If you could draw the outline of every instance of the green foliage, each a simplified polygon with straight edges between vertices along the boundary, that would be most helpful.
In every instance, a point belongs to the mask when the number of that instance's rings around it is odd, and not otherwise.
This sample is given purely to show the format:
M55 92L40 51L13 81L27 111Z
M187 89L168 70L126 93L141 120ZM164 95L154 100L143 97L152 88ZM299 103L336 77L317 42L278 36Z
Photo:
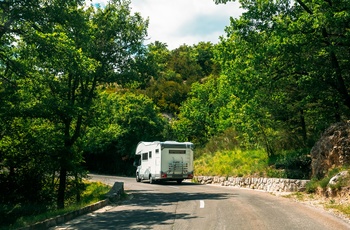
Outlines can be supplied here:
M194 163L194 168L196 175L206 175L229 176L251 176L256 175L261 176L260 172L265 172L268 166L266 154L264 150L248 150L244 151L236 149L237 150L229 150L217 152L211 155L203 155L196 159Z
M85 164L89 170L101 173L110 173L124 175L132 175L134 172L134 168L132 165L134 158L134 152L138 143L142 141L164 140L167 123L160 113L158 109L150 99L142 94L138 95L128 92L121 92L111 93L101 92L94 108L94 118L91 122L91 126L87 128L86 133L81 142L84 150Z
M146 82L140 86L142 92L154 100L156 104L161 110L174 116L178 114L180 106L185 100L192 84L202 80L211 75L218 75L220 68L214 59L213 45L209 42L206 43L202 42L197 45L191 46L183 45L176 49L169 51L166 44L157 41L148 46L144 56L147 63L147 68L143 68L144 71L139 73Z
M286 177L296 179L309 179L311 175L311 159L308 155L310 151L309 149L300 149L302 150L285 151L275 157L277 158L275 162L269 162L274 164L277 170L278 169L284 169L286 176Z
M349 218L350 216L350 206L346 203L336 204L331 202L328 204L324 206L328 209L334 209L341 212L343 214Z
M329 177L325 177L323 178L318 182L319 186L323 189L327 188L328 182L329 184L330 178Z
M339 191L343 187L347 186L349 182L349 176L342 177L338 180L336 184L330 185L329 183L330 179L340 172L348 170L348 169L347 165L343 167L330 169L323 178L319 178L313 177L309 183L307 183L306 187L306 191L309 193L313 193L317 191L317 188L319 188L323 190L323 191L328 188Z
M231 129L227 129L222 133L212 137L209 141L210 142L206 143L204 147L196 149L195 153L194 151L195 156L194 157L196 158L207 154L212 155L216 153L217 152L229 150L238 149L239 145L235 131Z
M271 166L266 169L266 176L270 178L288 178L288 176L286 174L284 169L277 169L272 166Z
M348 9L346 1L341 1L336 6L317 0L306 5L301 1L292 2L283 0L279 1L239 1L245 11L240 18L231 19L231 24L226 29L226 35L214 49L215 63L219 63L222 71L219 77L193 85L188 98L182 105L178 118L172 125L179 140L190 140L202 147L215 136L229 129L234 133L241 149L257 149L264 148L269 158L269 164L275 164L278 158L276 173L282 167L286 176L294 178L308 178L310 161L306 152L295 154L300 149L310 149L324 129L332 123L348 117L350 105L347 89L349 85L349 65L344 64L350 59L347 51L349 38L347 34L349 18ZM285 151L284 157L278 156Z
M315 193L318 187L318 182L316 178L312 178L306 185L306 192L309 193Z
M0 223L0 229L17 229L25 227L32 224L54 217L68 213L74 211L91 204L95 203L104 199L106 199L106 194L110 191L111 187L103 184L99 182L85 182L84 185L86 188L84 192L79 203L75 203L68 206L64 209L58 210L46 210L38 209L40 206L15 206L11 212L16 212L16 214L11 220L7 212L7 223ZM27 210L37 210L35 213L26 211ZM0 210L4 210L2 206Z
M28 214L79 201L84 188L82 183L85 173L83 166L93 170L127 175L134 171L131 167L134 149L139 141L147 141L171 139L194 142L199 149L196 153L196 166L200 173L239 176L256 174L274 177L308 178L310 173L310 160L306 154L320 134L329 124L350 117L350 98L348 90L350 86L349 43L349 3L345 0L340 0L335 4L319 0L309 2L280 0L276 1L239 1L245 11L240 18L232 19L226 30L226 34L217 45L202 42L193 46L184 45L169 52L165 43L159 42L145 46L141 45L147 33L148 20L144 20L138 13L131 14L130 1L113 0L104 8L82 7L83 1L23 1L0 2L0 11L3 16L0 22L0 98L0 202L5 214L11 219L11 210ZM331 177L331 171L326 178L309 184L309 191L315 190L315 185L324 188ZM159 112L166 112L172 118L169 126ZM341 181L332 188L337 189L344 183ZM224 4L229 0L216 1ZM106 88L108 93L101 93Z
M157 105L161 110L163 112L171 114L175 114L177 113L182 102L186 99L188 91L189 91L189 87L180 81L180 82L175 81L170 79L166 80L161 79L156 82L152 83L152 85L146 89L145 94L149 97L153 99L157 104Z
M106 194L110 191L111 187L111 186L106 185L101 183L102 182L85 182L85 184L86 188L82 194L82 198L80 203L85 205L95 203L104 199L106 199Z
M203 84L196 83L192 85L191 91L187 100L185 101L180 109L180 112L176 121L174 121L172 125L178 139L183 141L190 140L197 145L202 146L213 136L217 134L220 131L224 131L227 127L224 123L225 115L221 111L232 97L229 90L230 85L227 85L226 79L218 78L212 76L207 78Z
M61 208L72 200L78 201L82 192L81 181L84 176L81 137L89 125L98 86L111 81L123 84L130 79L122 79L136 63L137 57L143 50L142 43L146 34L147 22L138 14L132 15L129 7L130 1L111 1L105 8L82 7L83 1L66 1L64 5L59 1L28 1L0 3L0 11L5 14L1 22L0 40L4 47L0 52L0 85L1 101L0 124L7 124L0 127L0 165L1 187L4 193L1 193L1 202L6 202L23 205L40 203L46 208L52 206L52 195L56 194L57 207ZM73 177L74 181L68 181L67 177ZM114 131L107 130L107 134Z
M13 205L18 208L27 207L23 209L27 213L35 212L45 210L51 206L54 199L54 183L52 179L53 174L58 165L57 162L57 157L59 149L59 142L56 140L60 138L59 131L45 119L35 119L15 118L11 123L7 125L7 131L0 140L0 150L1 154L0 161L0 204L4 205L5 212L9 206L9 219L13 215L10 211ZM51 140L46 137L49 135L53 138ZM13 213L17 213L16 208ZM36 208L30 208L31 206Z

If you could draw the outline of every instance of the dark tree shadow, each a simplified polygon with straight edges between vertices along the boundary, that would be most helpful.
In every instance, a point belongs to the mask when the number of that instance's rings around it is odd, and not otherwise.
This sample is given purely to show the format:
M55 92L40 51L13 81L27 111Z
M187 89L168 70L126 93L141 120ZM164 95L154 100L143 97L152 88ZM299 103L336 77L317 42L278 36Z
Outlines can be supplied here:
M71 225L69 229L93 230L108 229L152 229L154 225L158 225L171 226L175 219L180 219L184 220L188 219L197 218L188 214L180 214L165 212L155 209L138 209L136 210L126 210L120 211L99 213L93 216L88 219L84 220L84 223L79 223L74 226Z
M194 219L199 217L190 213L179 213L167 212L162 209L163 206L169 207L172 205L177 205L177 203L182 202L205 200L225 200L237 196L236 194L228 193L199 193L194 192L190 193L186 192L178 192L166 193L154 192L154 190L128 190L127 192L132 198L121 203L118 205L124 207L123 210L119 209L114 211L112 209L108 211L99 213L96 212L84 219L70 225L69 229L87 229L91 230L104 229L152 229L155 225L160 226L160 225L167 226L171 229L174 221L179 219L184 220ZM186 186L186 184L182 184L181 186Z
M221 200L236 196L235 194L229 193L190 193L180 192L164 193L160 193L148 192L144 190L140 190L136 191L127 191L133 194L133 198L126 204L133 206L139 206L139 205L151 207L171 205L176 202L192 201L201 200Z

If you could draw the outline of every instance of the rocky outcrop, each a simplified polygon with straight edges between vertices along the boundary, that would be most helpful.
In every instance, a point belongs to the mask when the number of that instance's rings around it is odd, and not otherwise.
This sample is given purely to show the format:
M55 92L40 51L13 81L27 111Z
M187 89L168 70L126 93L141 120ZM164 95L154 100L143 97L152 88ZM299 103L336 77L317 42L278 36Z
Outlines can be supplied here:
M348 171L343 171L341 172L340 172L334 176L330 179L328 184L332 186L332 185L336 185L338 183L342 181L340 180L344 180L344 178L348 176Z
M344 165L350 164L350 136L349 138L350 130L350 121L345 122L340 122L333 125L326 130L323 134L319 140L314 146L311 151L311 155L312 161L311 165L312 169L312 176L314 177L321 178L327 173L330 168L336 167L340 167Z
M281 178L265 178L243 177L229 177L207 176L194 176L196 181L202 184L215 184L223 186L231 186L245 188L255 189L273 193L278 192L300 192L305 191L306 187L306 183L310 181L308 180L287 179Z

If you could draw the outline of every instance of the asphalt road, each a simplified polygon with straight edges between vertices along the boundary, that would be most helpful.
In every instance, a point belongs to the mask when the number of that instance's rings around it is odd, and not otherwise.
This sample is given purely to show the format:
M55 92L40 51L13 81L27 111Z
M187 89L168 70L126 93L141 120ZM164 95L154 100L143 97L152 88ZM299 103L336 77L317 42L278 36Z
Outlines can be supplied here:
M66 229L82 229L86 230L109 229L169 229L210 230L214 229L221 230L227 229L242 230L277 230L288 229L305 230L350 229L350 224L339 218L323 210L293 201L289 199L272 195L264 192L246 189L205 185L199 185L183 181L181 185L171 182L161 184L137 183L134 178L103 176L94 175L92 179L112 185L117 181L124 182L124 187L130 198L118 205L108 206L93 213L75 219L51 230Z

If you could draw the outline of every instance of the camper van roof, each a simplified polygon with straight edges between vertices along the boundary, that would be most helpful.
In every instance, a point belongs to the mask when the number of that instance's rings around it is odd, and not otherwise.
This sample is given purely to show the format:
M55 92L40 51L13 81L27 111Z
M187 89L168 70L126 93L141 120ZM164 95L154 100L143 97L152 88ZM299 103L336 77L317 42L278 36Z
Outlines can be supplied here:
M160 145L165 144L182 144L193 145L193 143L191 142L184 142L170 141L166 141L162 142L158 141L148 142L141 141L140 143L139 141L139 144L143 143L145 145L162 144Z
M162 147L169 148L182 148L185 146L192 149L194 146L194 144L190 142L185 142L169 141L159 142L161 141L148 142L141 141L138 145L136 150L136 154L139 155L140 155L143 150L143 147L141 146L161 145Z

